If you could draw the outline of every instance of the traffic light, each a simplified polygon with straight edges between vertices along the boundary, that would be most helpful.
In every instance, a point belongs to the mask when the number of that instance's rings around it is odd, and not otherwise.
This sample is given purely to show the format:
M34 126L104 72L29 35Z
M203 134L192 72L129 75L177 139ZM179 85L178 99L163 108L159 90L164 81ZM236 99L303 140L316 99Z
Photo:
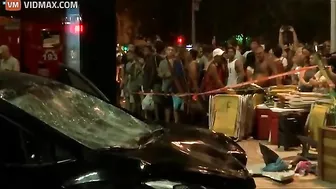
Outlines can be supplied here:
M182 44L183 40L180 36L178 39L178 43L181 44Z
M81 24L70 24L69 26L68 24L69 31L73 34L82 34L84 31L84 26Z
M179 45L183 45L184 43L184 37L182 36L178 36L177 41L178 46Z
M74 28L74 32L77 33L81 33L85 30L83 30L83 25L81 24L77 24L79 25L75 25Z
M129 50L128 47L129 46L122 46L122 50L125 52L127 52Z

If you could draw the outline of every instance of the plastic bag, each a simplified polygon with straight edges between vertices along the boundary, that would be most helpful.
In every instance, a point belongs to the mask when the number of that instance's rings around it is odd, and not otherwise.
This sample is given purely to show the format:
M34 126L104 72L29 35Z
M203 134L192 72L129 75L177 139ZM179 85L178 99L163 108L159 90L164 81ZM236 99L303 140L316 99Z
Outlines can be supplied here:
M144 99L142 101L142 108L143 110L152 111L154 110L154 102L152 96L153 95L146 95Z

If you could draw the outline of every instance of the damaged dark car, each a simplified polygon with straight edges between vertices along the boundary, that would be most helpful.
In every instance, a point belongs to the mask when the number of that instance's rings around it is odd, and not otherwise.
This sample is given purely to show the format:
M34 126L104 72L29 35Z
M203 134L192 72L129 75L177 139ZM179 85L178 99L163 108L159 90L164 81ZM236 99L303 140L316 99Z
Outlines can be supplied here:
M116 107L93 96L71 87L45 78L20 73L4 72L0 74L0 106L1 148L2 152L0 158L1 188L27 187L32 188L65 188L69 189L94 188L140 188L202 189L233 188L256 188L255 183L245 167L246 163L246 155L243 149L231 139L223 135L205 129L189 128L163 128L158 125L150 125L145 123Z

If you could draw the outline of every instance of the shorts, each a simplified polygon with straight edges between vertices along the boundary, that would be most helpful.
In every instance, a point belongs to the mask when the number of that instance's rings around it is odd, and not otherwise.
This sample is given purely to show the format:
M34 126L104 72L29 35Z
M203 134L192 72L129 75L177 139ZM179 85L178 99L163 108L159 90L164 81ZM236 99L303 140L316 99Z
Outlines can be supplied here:
M174 111L183 111L184 109L184 103L183 99L179 97L174 96L172 97L173 103L173 107Z

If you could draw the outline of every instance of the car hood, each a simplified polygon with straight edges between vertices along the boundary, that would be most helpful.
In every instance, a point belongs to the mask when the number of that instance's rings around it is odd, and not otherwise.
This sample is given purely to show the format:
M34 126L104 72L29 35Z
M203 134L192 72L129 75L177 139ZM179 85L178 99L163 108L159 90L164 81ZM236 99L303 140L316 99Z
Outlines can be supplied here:
M165 132L159 137L139 150L134 151L127 155L130 157L134 157L141 160L143 167L150 167L151 170L155 170L160 172L160 170L169 170L173 172L185 171L196 172L203 174L214 174L222 177L233 178L248 178L249 174L244 165L228 152L232 150L236 152L245 154L245 152L234 142L229 138L221 135L217 136L217 134L205 129L180 129L181 130L170 129Z
M198 128L178 128L174 127L166 131L165 134L167 136L171 139L169 140L178 141L186 141L199 140L210 146L212 146L224 152L226 152L234 154L246 154L244 150L235 142L229 137L223 134L214 132L214 131L208 129Z

